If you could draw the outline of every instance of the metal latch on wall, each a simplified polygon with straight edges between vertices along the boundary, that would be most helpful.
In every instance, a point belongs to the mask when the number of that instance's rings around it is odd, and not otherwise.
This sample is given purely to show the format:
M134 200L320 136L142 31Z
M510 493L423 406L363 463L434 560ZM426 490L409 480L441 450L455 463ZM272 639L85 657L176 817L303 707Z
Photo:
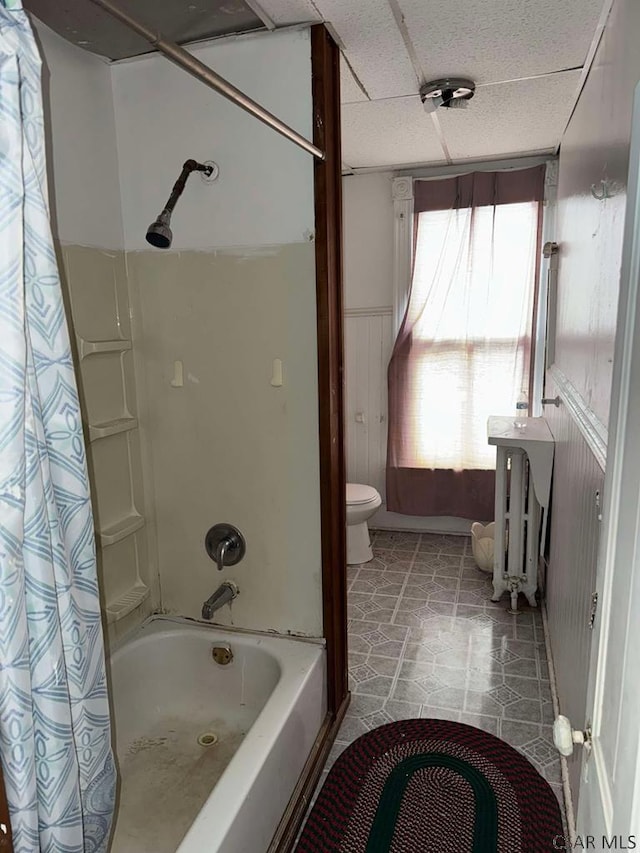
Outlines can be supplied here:
M598 601L598 592L593 592L591 596L591 605L589 618L588 625L589 629L593 629L595 621L597 609Z

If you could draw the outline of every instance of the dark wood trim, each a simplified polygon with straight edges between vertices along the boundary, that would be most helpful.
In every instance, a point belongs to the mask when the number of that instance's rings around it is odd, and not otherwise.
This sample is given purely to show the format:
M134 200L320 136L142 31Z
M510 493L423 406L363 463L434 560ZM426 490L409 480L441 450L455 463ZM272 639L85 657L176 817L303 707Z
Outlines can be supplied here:
M311 48L314 142L326 155L323 161L316 160L314 167L318 369L322 556L323 624L327 647L327 696L329 713L336 714L348 693L346 613L346 513L344 449L342 243L341 152L339 66L339 49L323 24L311 26Z
M327 714L288 805L267 853L290 853L294 848L295 843L332 746L348 708L350 696L348 693L336 715Z
M267 853L288 853L292 850L312 797L349 704L348 680L346 596L346 512L344 436L343 298L342 291L342 197L340 116L339 49L323 24L311 26L311 51L314 142L325 154L325 159L314 164L319 431L323 610L323 631L326 643L327 687L327 714L289 803Z
M2 767L0 765L0 824L6 828L6 832L0 829L0 853L13 853L12 835L9 811L6 796L2 771Z

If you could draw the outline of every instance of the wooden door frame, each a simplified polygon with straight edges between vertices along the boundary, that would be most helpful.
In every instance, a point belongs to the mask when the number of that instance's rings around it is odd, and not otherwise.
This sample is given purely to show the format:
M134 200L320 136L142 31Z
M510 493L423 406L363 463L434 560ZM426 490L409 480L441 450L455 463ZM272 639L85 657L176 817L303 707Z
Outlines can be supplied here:
M313 141L325 154L325 160L315 160L314 169L318 374L319 429L322 551L323 629L327 651L327 696L329 713L336 715L348 696L346 589L346 516L344 438L344 377L342 255L342 186L341 163L339 49L323 24L311 27L313 115Z
M325 154L325 158L314 162L315 232L320 479L322 568L323 635L326 643L327 714L287 808L267 853L287 853L293 849L298 832L349 703L348 678L346 591L346 482L344 448L344 376L342 258L342 191L340 113L340 50L323 24L310 27L313 107L313 141Z

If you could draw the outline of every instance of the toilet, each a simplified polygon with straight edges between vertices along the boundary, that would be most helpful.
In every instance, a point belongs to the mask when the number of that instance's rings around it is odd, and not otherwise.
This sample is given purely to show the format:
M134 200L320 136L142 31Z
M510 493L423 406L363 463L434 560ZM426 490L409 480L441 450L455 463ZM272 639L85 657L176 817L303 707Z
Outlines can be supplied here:
M373 559L367 522L382 504L381 494L374 488L366 485L347 483L346 488L347 549L347 564L352 565L364 563Z

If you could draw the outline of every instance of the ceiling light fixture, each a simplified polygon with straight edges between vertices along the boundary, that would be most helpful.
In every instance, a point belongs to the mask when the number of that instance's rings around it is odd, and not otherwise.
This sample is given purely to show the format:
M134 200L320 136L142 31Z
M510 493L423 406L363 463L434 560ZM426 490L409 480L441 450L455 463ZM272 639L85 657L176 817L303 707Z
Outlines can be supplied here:
M439 107L450 108L466 108L469 100L475 95L475 84L471 79L453 77L435 80L425 84L420 89L420 98L427 113L435 112Z

